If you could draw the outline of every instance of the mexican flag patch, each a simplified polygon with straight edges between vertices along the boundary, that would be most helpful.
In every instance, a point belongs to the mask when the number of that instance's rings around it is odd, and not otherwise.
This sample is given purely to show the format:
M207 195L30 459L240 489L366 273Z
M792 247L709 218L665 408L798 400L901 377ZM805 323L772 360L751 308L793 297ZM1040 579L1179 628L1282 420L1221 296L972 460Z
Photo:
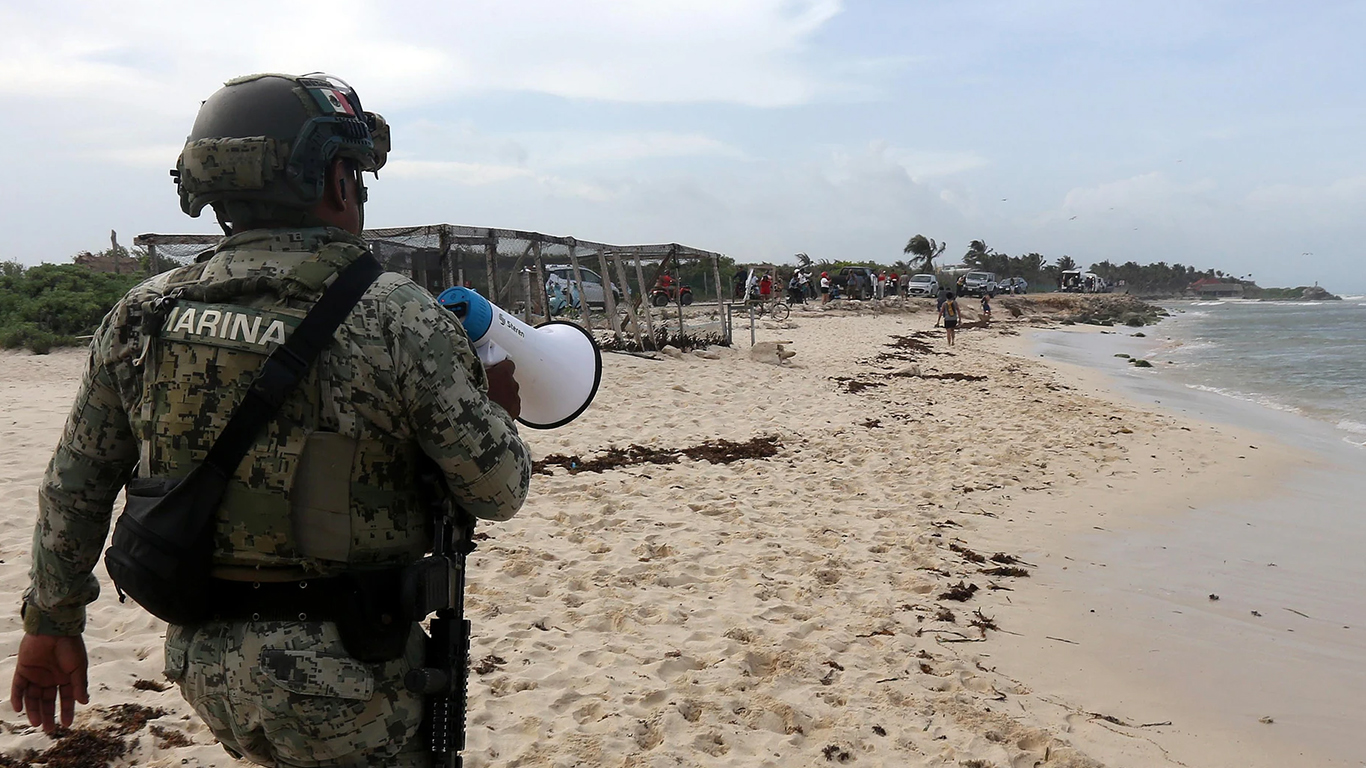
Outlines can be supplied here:
M337 90L329 88L314 88L309 90L323 111L328 114L344 114L355 118L355 111L344 95Z

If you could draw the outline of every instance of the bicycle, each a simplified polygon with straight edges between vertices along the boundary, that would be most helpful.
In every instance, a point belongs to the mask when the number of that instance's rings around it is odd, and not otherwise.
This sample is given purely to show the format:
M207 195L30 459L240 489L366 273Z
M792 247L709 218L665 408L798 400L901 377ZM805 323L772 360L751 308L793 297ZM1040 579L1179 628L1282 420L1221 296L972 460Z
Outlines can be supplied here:
M787 320L790 315L791 309L789 304L780 298L776 298L766 301L752 299L746 304L753 309L756 318L761 318L766 314L770 316L772 320L780 322Z

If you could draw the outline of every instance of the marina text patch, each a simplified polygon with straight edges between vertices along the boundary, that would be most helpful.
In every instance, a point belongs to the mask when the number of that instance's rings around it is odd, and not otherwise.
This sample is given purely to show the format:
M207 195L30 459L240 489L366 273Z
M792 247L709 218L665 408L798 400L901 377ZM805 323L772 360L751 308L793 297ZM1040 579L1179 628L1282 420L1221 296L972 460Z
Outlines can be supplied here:
M161 327L160 337L164 339L217 346L267 354L285 340L303 318L268 310L229 304L209 304L180 300L168 315Z

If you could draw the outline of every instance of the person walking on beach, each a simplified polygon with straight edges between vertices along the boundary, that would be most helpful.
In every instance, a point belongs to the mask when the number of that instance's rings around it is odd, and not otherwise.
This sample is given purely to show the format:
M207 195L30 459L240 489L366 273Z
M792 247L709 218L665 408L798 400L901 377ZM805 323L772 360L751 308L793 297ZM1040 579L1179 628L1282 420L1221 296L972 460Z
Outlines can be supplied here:
M529 491L531 457L514 424L521 404L511 361L483 367L458 319L408 277L383 271L361 236L366 192L360 173L381 169L390 146L384 118L364 111L354 89L330 75L268 75L235 78L203 102L174 172L183 211L194 217L210 205L227 237L192 264L155 276L132 289L101 321L68 422L39 489L30 586L22 598L22 628L12 684L12 706L47 733L73 722L75 702L87 703L86 609L100 594L95 574L118 493L127 485L127 504L106 563L163 615L191 617L166 627L164 671L230 755L266 766L431 766L433 757L423 732L424 698L404 686L404 674L428 661L422 617L400 610L403 582L436 586L431 569L412 569L431 547L437 504L452 504L481 519L507 520L519 510ZM180 511L180 483L201 491L184 506L208 519L190 552L160 550L193 579L132 578L156 563L116 560L125 523L152 503ZM417 479L433 479L425 494Z
M981 298L981 304L982 322L986 324L990 323L992 311L990 303L990 299L994 297L994 293L984 293Z
M939 310L939 318L943 321L943 326L946 330L948 344L952 347L955 343L955 330L959 322L960 313L955 294L950 292L946 295L945 300Z
M820 278L820 289L823 305L828 303L830 299L831 283L828 272L822 272Z

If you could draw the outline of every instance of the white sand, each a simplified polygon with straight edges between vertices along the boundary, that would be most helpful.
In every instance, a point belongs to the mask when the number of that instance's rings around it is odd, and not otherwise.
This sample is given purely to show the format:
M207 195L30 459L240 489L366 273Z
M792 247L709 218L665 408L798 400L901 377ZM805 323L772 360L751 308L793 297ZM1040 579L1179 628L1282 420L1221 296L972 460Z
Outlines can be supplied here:
M1053 543L1097 523L1097 500L1126 499L1103 513L1132 515L1179 508L1229 471L1269 479L1280 454L1269 446L1252 461L1233 461L1239 437L1084 393L1074 377L1020 356L1021 338L969 328L951 353L936 336L933 353L911 360L874 360L892 337L930 327L930 313L869 315L797 311L787 326L763 328L763 340L791 340L798 356L782 367L751 359L744 349L656 360L609 354L599 399L583 418L560 431L524 433L538 458L557 453L589 457L610 446L688 447L709 440L777 436L783 447L773 458L716 465L701 461L535 477L532 498L516 520L480 528L489 535L472 558L468 607L474 626L467 766L863 765L1024 766L1156 765L1170 747L1163 728L1126 729L1087 713L1112 715L1067 676L1067 656L1049 651L1021 610L1060 599L1048 585ZM0 580L17 600L27 582L28 550L38 480L55 444L85 356L71 350L46 357L0 354ZM160 750L146 731L124 765L232 765L175 692L133 691L135 679L159 680L161 627L132 606L119 605L106 581L106 593L91 611L92 707L80 710L78 724L98 724L101 708L130 701L169 710L157 724L186 733L194 746ZM1034 578L993 577L952 546L1021 556ZM50 742L6 709L0 752L44 747ZM988 376L981 382L883 376L914 364L925 374L954 372ZM975 609L1031 642L969 626ZM938 597L960 580L982 588L966 604ZM0 642L13 653L21 631L17 614L0 623ZM1178 743L1172 758L1205 765L1203 746ZM884 385L852 394L831 378L841 376Z

